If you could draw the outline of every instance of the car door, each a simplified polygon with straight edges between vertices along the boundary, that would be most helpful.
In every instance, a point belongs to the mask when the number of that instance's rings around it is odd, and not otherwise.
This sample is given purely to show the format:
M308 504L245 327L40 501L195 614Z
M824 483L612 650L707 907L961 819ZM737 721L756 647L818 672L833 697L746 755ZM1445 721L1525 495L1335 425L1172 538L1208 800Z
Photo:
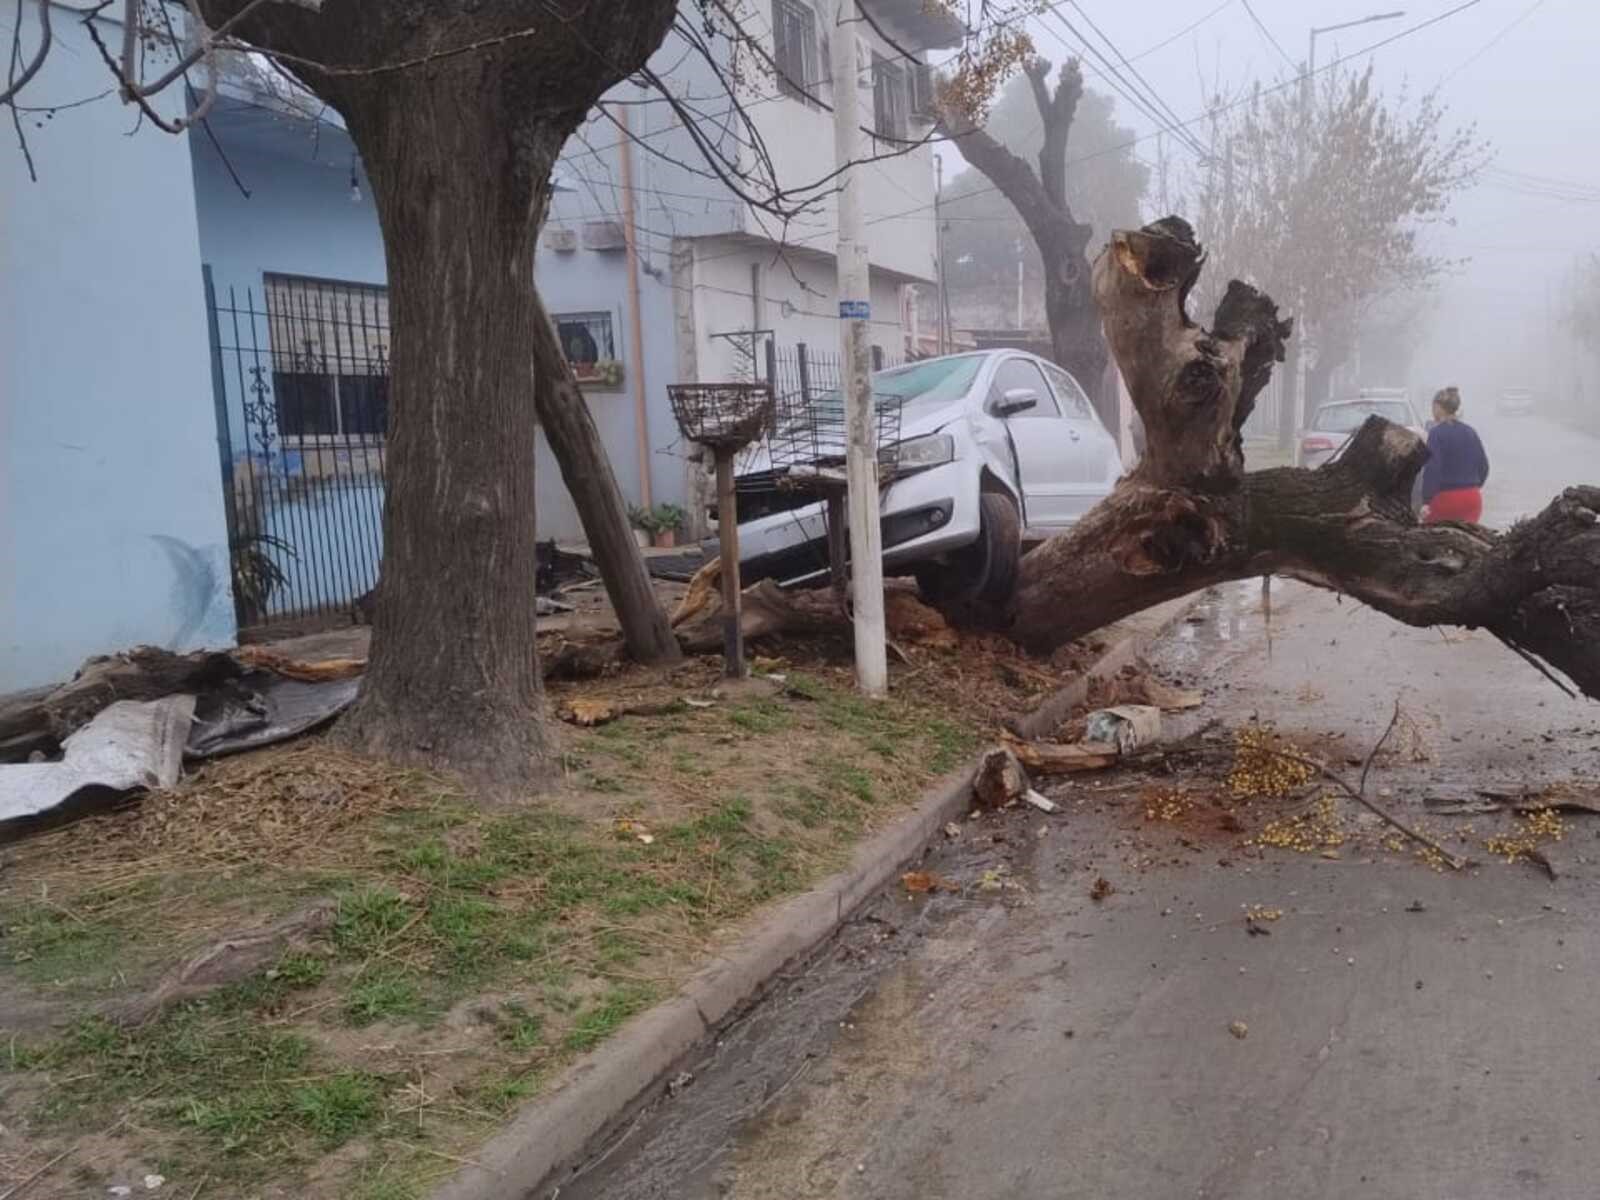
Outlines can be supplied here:
M1053 364L1043 363L1041 367L1053 387L1061 409L1071 445L1072 467L1063 498L1063 507L1068 511L1070 520L1076 520L1108 494L1121 473L1121 455L1115 439L1096 415L1085 392L1070 373Z
M1035 406L1004 416L1017 465L1025 509L1024 522L1028 528L1054 529L1071 523L1075 473L1079 470L1074 443L1052 391L1035 361L1021 356L1005 359L996 370L990 388L990 410L995 413L1008 394L1026 390L1038 398Z

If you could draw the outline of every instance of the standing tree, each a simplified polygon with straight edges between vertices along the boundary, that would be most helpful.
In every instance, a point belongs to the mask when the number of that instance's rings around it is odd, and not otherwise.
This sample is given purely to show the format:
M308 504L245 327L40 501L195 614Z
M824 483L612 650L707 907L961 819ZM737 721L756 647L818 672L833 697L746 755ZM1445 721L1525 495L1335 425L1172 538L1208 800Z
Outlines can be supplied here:
M1238 278L1268 290L1292 307L1313 363L1307 382L1307 406L1324 398L1330 375L1351 354L1362 312L1385 295L1426 289L1455 264L1428 251L1423 237L1429 226L1446 220L1450 199L1475 178L1487 155L1473 128L1447 128L1447 111L1431 92L1412 107L1403 91L1393 103L1376 88L1371 68L1351 73L1335 66L1319 77L1318 86L1256 91L1218 123L1198 187L1199 233L1217 270L1197 297L1204 307L1219 300L1222 281ZM1279 424L1283 439L1292 439L1295 424L1287 419Z
M957 325L1002 327L1014 319L1017 288L1017 248L1020 243L1025 270L1025 314L1043 312L1044 265L1037 246L1014 206L981 172L969 169L956 176L946 189L944 203L946 273ZM1140 224L1140 205L1149 183L1150 170L1129 151L1134 131L1116 122L1111 97L1086 89L1079 101L1066 144L1067 157L1086 160L1066 173L1064 196L1071 211L1093 229L1101 231ZM1023 159L1036 158L1044 140L1028 79L1013 76L995 102L984 127L1011 152Z
M385 551L369 666L359 698L339 729L347 744L388 759L452 767L498 789L519 785L540 771L546 749L535 642L534 450L537 406L578 500L602 518L587 525L612 587L643 584L642 573L614 555L627 522L610 468L531 283L536 240L561 147L605 91L640 68L665 37L677 10L673 0L631 0L628 21L583 0L518 0L485 6L464 0L401 0L313 5L236 0L200 0L200 11L211 29L227 28L270 55L343 116L367 167L384 236L393 328ZM651 599L631 640L643 658L676 654L676 646ZM641 611L624 593L621 614Z
M1115 427L1114 398L1104 396L1103 379L1108 358L1094 301L1086 252L1093 230L1076 216L1068 200L1066 181L1066 149L1083 89L1082 75L1075 58L1064 63L1052 88L1048 61L1028 55L1021 64L1043 129L1037 156L1038 170L986 128L986 111L952 85L941 90L940 135L955 139L965 158L1009 200L1035 242L1044 266L1045 307L1054 360L1071 371L1092 398L1103 419Z

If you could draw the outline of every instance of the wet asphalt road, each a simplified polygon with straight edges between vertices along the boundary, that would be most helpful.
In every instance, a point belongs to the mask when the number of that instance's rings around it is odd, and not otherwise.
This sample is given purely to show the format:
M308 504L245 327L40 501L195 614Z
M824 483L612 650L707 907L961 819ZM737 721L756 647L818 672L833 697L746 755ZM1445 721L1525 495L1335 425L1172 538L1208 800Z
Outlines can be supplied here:
M1557 877L1493 858L1481 838L1514 823L1506 814L1439 816L1426 803L1475 798L1475 792L1600 781L1600 708L1567 698L1488 637L1410 629L1307 588L1277 588L1269 647L1256 584L1215 597L1156 657L1164 673L1203 685L1209 700L1187 727L1217 717L1230 726L1258 715L1337 761L1363 758L1399 702L1406 716L1373 771L1370 794L1481 864L1459 873L1434 870L1384 843L1379 824L1347 803L1338 810L1349 839L1333 857L1251 846L1212 803L1226 749L1171 774L1105 777L1056 789L1060 815L1015 812L969 820L923 864L961 889L927 898L892 888L690 1067L694 1079L647 1113L560 1197L916 1200L1141 1197L1587 1200L1600 1194L1600 881L1600 816L1571 815L1564 839L1545 845ZM1538 508L1554 488L1581 479L1596 447L1543 441L1533 420L1484 430L1499 469L1487 511L1492 522ZM1151 797L1178 788L1195 802L1176 822L1147 820ZM1242 915L1249 904L1283 910L1266 936L1251 936ZM1261 801L1243 814L1247 831L1271 814ZM1116 889L1101 902L1089 896L1101 876Z

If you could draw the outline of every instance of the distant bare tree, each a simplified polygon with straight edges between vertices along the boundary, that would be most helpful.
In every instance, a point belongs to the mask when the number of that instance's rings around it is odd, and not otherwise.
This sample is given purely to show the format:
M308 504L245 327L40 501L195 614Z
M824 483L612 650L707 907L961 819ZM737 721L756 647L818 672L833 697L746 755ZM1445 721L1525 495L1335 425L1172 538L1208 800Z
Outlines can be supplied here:
M1217 303L1224 282L1237 277L1269 291L1291 309L1314 363L1308 378L1308 403L1322 399L1330 376L1352 350L1359 314L1381 295L1428 286L1457 264L1428 250L1424 234L1431 225L1446 221L1449 204L1487 162L1487 149L1472 126L1454 127L1435 92L1412 102L1404 90L1391 100L1376 87L1371 67L1357 73L1334 67L1300 88L1256 89L1246 102L1223 114L1197 185L1198 234L1215 269L1201 283L1197 301L1204 309Z

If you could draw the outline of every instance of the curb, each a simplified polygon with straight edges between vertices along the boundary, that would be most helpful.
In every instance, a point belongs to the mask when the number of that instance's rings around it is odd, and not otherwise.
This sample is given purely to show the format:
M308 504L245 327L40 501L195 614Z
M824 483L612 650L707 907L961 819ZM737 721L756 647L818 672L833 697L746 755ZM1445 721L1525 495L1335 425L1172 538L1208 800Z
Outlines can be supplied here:
M1133 633L1108 647L1105 652L1076 679L1056 691L1032 711L1014 722L1014 732L1024 739L1037 739L1058 729L1072 711L1087 701L1091 682L1112 677L1143 656L1153 643L1170 633L1202 599L1204 592L1198 592L1147 611L1169 610L1150 628Z
M546 1100L534 1100L482 1147L474 1159L431 1195L430 1200L527 1200L561 1181L552 1178L561 1168L575 1166L584 1149L609 1128L613 1129L651 1098L656 1085L675 1065L732 1014L757 998L770 980L832 936L848 915L918 854L945 824L967 812L973 764L938 781L908 815L856 847L850 866L811 890L782 903L729 954L718 956L690 977L677 995L633 1019L593 1054L573 1066ZM1050 730L1086 698L1090 679L1113 676L1186 615L1193 602L1185 601L1158 624L1114 643L1082 674L1017 723L1017 731L1030 738Z

